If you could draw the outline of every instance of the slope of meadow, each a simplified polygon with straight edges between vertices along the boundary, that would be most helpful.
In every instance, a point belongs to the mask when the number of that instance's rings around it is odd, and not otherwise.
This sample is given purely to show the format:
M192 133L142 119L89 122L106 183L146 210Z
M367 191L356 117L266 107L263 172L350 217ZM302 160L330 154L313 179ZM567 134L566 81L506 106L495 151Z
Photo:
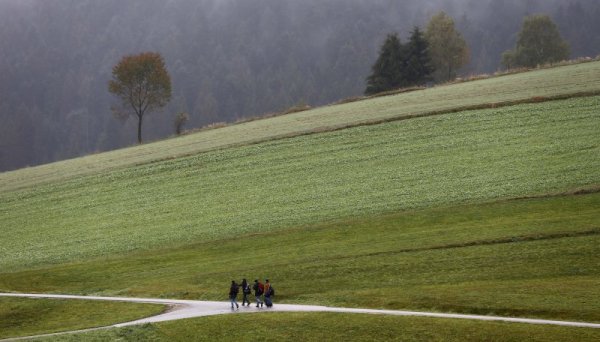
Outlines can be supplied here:
M600 321L600 271L597 253L600 242L600 172L600 96L578 97L600 92L600 61L507 76L350 103L236 125L151 144L38 167L0 174L0 291L47 292L223 299L230 279L261 277L274 278L278 289L277 301L365 307L461 312L575 320ZM467 338L494 340L498 338L531 339L594 338L594 331L514 325L508 334L504 324L401 318L366 318L349 315L271 314L267 320L286 327L267 331L252 327L251 336L323 338L325 331L337 336L371 339L375 331L387 333L381 338L460 340ZM198 339L197 329L212 331L211 336L221 336L224 319L246 324L243 316L182 321L86 335L92 339ZM11 299L9 336L23 335L26 331L48 331L54 320L68 318L71 304L35 303ZM572 94L572 99L457 112L444 115L428 115L459 108ZM33 326L19 328L40 306L53 309ZM326 323L326 330L304 330L312 322ZM85 325L98 325L109 317L88 320ZM132 316L142 314L147 308L131 308ZM90 314L101 309L86 307Z
M171 249L161 249L20 272L0 274L0 288L30 292L96 293L149 297L224 299L228 282L232 279L259 277L273 279L278 292L276 302L325 304L329 305L486 314L600 322L600 271L596 249L600 241L600 218L596 209L600 204L600 193L519 200L414 211L335 222L264 234L252 235ZM548 341L591 340L600 333L597 329L590 329L408 317L380 317L351 314L286 314L200 318L82 335L64 336L56 340L199 340L232 337L243 340L248 336L270 339L298 336L308 340L318 340L325 336L345 338L349 330L353 340L385 339L422 340L425 336L446 341L523 339ZM41 325L49 331L63 329L76 322L69 313L59 310L44 310L45 314L28 316L24 308L31 307L30 299L10 299L18 306L4 323L9 337L37 332ZM85 312L87 324L101 325L104 309L94 315L95 305L60 303L60 307ZM244 335L229 335L231 324L244 327ZM271 330L250 323L258 320L274 325ZM6 304L0 297L0 307ZM132 305L128 310L139 310Z
M0 273L0 290L5 291L86 294L224 300L228 283L233 279L270 278L276 285L278 302L381 308L505 315L600 322L600 265L597 254L600 237L600 192L584 195L572 195L408 211L387 215L373 215L266 233L241 235L226 239L204 242L172 248L162 248L10 273Z
M3 243L0 247L0 267L4 270L14 270L134 250L185 244L322 222L348 217L358 217L409 209L493 201L498 199L565 191L600 184L600 127L599 96L434 116L305 136L222 150L113 171L18 191L1 192L0 222Z
M440 86L420 91L333 106L322 107L313 110L206 131L178 138L65 161L16 171L0 173L0 192L106 171L161 160L175 158L228 147L356 125L438 112L457 108L534 99L544 97L566 96L584 93L600 93L600 61L596 61L528 72L445 86Z

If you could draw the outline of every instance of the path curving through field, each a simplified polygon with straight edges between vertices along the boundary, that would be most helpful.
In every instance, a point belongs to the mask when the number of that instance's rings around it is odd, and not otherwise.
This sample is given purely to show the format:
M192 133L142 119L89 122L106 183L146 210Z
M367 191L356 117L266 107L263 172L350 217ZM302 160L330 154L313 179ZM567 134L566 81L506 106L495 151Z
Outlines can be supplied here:
M595 323L551 320L510 317L445 313L391 310L348 308L308 305L276 304L271 308L256 308L254 304L249 307L241 307L236 310L232 310L228 302L147 298L117 297L84 296L48 294L0 293L0 297L43 298L92 300L115 301L138 303L163 304L171 307L167 312L157 315L133 321L115 324L111 326L36 336L36 337L57 335L61 334L135 325L206 316L225 314L271 312L327 312L373 314L387 315L463 319L510 322L516 323L539 324L591 328L600 328L600 323ZM23 337L3 340L0 341L12 341L29 338Z

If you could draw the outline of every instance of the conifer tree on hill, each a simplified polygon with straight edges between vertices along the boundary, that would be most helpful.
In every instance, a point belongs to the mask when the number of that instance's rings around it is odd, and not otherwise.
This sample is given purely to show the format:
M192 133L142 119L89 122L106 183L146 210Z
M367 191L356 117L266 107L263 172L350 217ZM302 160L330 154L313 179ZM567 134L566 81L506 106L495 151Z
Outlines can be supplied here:
M417 86L422 85L432 80L432 74L434 70L429 52L429 45L422 32L416 25L410 35L409 41L406 45L406 57L404 71L404 75L407 85L412 86Z
M386 39L380 50L379 56L372 68L372 74L367 79L367 86L365 92L366 95L370 95L404 86L403 67L404 54L403 47L397 34L388 34Z
M379 56L372 68L372 73L367 79L366 95L370 95L390 90L411 86L422 85L431 80L431 74L433 70L427 42L419 28L415 27L412 32L408 44L402 44L396 34L389 34L380 50Z

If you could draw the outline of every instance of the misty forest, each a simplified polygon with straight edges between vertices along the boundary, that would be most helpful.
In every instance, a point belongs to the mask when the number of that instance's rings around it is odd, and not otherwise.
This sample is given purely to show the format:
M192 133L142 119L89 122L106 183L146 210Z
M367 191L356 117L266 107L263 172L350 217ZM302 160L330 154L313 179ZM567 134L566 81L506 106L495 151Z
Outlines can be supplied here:
M470 51L470 61L457 74L466 76L502 70L502 53L514 47L524 16L541 13L551 17L569 46L570 58L597 56L600 52L600 1L590 0L247 0L0 0L0 172L128 146L136 143L136 123L132 120L118 120L110 110L115 101L108 89L112 68L123 56L148 51L161 53L172 80L172 96L167 106L148 116L143 126L145 142L174 136L176 116L188 112L189 119L184 128L189 130L220 122L231 122L268 113L280 112L294 106L319 106L363 94L366 81L381 45L388 34L396 33L403 44L415 26L424 28L432 15L444 11L453 18Z

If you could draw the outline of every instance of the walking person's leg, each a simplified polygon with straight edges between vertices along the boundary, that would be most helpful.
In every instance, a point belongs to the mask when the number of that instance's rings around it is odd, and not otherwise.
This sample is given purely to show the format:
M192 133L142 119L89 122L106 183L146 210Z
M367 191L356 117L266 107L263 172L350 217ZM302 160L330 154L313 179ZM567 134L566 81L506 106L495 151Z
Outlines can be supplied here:
M262 305L263 301L262 303L261 296L257 296L255 297L256 299L256 303L257 303L256 307L259 307L259 305Z
M272 302L271 297L265 297L265 300L267 307L270 307L268 308L272 307Z

